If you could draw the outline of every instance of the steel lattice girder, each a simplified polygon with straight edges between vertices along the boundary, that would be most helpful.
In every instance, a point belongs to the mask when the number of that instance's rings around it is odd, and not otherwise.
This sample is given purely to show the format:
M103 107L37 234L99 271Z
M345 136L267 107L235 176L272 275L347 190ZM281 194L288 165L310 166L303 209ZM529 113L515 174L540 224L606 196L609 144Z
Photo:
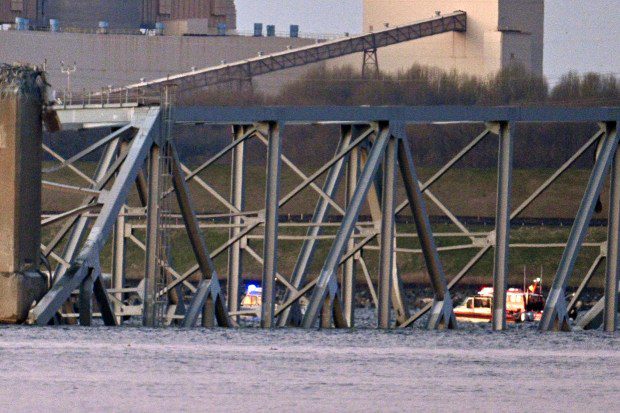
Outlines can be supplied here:
M618 136L614 122L613 127L607 126L607 130L602 142L601 149L599 153L572 229L549 294L548 299L539 328L544 331L555 330L570 330L565 295L567 285L571 276L589 226L590 221L595 209L596 201L599 197L606 177L607 177L618 147Z
M514 122L566 122L570 121L587 122L597 120L615 124L614 117L620 112L618 108L543 108L538 112L529 108L488 108L466 107L428 108L335 108L180 108L175 110L175 121L184 123L190 121L200 123L204 122L222 124L243 125L278 124L282 128L284 124L337 123L348 125L363 123L368 124L377 119L401 119L403 123L483 122L490 124ZM510 220L517 216L587 150L603 134L599 132L580 149L538 189L510 215ZM474 147L490 131L486 130L443 168L425 184L420 183L420 191L426 192L429 186L461 157ZM485 245L470 262L448 285L448 289L455 285L480 258L492 249L492 245ZM305 285L301 284L291 289L291 297L283 307L288 307L291 300L296 300L314 287L316 283L312 282ZM342 157L332 160L310 177L315 177L334 167ZM332 297L330 284L330 298L328 306L339 307L338 289ZM236 242L256 227L254 223L246 223L246 229L241 231ZM347 253L337 261L337 265L342 265L351 256L347 239ZM281 206L293 197L299 191L293 191L277 203ZM359 111L365 112L370 116L364 121L359 121ZM403 327L419 318L420 314L415 314ZM313 180L306 180L300 187L307 187ZM104 122L106 109L102 109L101 118ZM327 195L319 189L322 199ZM340 318L339 310L333 314ZM222 251L232 244L229 241ZM185 180L189 181L192 177L187 175ZM283 311L277 310L276 316ZM229 149L235 149L232 144ZM405 203L398 208L404 208ZM187 170L188 175L193 172ZM72 115L73 122L76 117ZM237 118L229 116L241 116Z
M98 267L99 256L105 242L109 236L120 210L125 202L130 187L134 182L152 144L159 132L158 124L160 116L159 108L153 108L149 111L132 143L127 156L110 191L110 195L104 205L88 236L86 241L68 273L58 279L52 288L30 313L30 322L45 326L49 322L60 307L69 297L74 289L78 287L89 274L88 268Z

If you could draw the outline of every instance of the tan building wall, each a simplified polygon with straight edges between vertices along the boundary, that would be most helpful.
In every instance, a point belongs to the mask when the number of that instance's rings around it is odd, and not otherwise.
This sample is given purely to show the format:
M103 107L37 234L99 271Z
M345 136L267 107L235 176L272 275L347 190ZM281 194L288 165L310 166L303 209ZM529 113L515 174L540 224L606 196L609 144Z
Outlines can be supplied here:
M379 50L379 60L382 70L393 72L406 69L415 63L444 68L448 70L455 69L460 72L473 75L483 76L497 72L500 68L512 63L519 62L535 73L542 73L544 18L544 0L419 0L364 0L364 32L382 29L386 23L392 26L408 23L432 17L438 12L445 14L458 10L462 10L468 12L468 28L466 33L447 33ZM357 56L344 61L357 65L361 65L361 57Z
M39 2L41 0L23 0L20 2L13 2L10 0L0 0L0 23L14 23L16 17L23 17L25 18L36 19Z
M236 28L236 11L234 0L18 0L0 0L0 23L14 23L16 16L30 19L32 25L45 26L49 25L49 19L59 19L61 26L76 28L96 28L99 21L108 21L111 28L138 29L143 24L152 25L156 22L186 19L204 19L208 21L211 27L217 27L218 23L226 23L228 28L232 30Z
M36 64L42 64L47 61L48 80L56 90L64 89L68 79L60 70L60 62L77 63L77 71L71 76L74 90L86 89L91 90L111 85L116 87L138 82L142 78L148 80L188 71L193 67L200 68L218 65L224 60L232 62L257 56L260 51L266 54L285 50L288 46L297 47L313 44L315 40L298 38L222 36L197 37L118 35L4 31L0 31L0 62L20 62ZM255 79L255 85L259 90L268 92L277 90L282 84L297 78L307 71L309 67L281 71L271 75L260 76Z
M191 19L204 19L208 20L210 27L217 27L217 23L225 23L229 29L236 29L236 10L234 0L143 0L143 4L145 20L149 22Z

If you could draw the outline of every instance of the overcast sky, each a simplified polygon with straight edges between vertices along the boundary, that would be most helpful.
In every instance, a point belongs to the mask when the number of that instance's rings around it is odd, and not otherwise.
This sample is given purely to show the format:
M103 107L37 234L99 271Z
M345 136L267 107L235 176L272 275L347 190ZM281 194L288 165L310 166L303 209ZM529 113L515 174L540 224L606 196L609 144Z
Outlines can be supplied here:
M546 0L545 73L552 82L556 82L560 75L572 70L581 72L592 71L620 74L620 0ZM276 24L278 30L286 30L290 24L299 24L304 32L332 33L361 32L362 22L362 0L236 0L238 15L238 25L240 30L251 30L254 22L262 22L266 24Z

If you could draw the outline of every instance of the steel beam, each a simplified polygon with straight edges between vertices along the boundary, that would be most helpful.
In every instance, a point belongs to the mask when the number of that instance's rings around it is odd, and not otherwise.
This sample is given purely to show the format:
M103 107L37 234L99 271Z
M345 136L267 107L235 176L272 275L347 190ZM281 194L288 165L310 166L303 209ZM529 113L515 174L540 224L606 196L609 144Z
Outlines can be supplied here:
M98 274L93 274L94 270L92 268L88 270L88 274L80 285L79 288L79 322L81 326L91 326L92 322L93 304L93 295L94 281L93 277L98 277Z
M112 288L121 290L125 284L125 261L126 245L125 240L126 238L125 229L126 219L125 221L126 206L124 206L119 214L114 228L112 248ZM115 314L119 314L123 307L123 302L124 294L120 291L115 294L115 298L113 306ZM128 149L129 143L122 141L120 147L124 150ZM119 315L116 318L116 323L120 325L122 323L123 317ZM139 178L135 181L138 182Z
M493 280L493 306L492 327L494 331L500 331L506 329L506 297L508 285L509 269L510 223L511 195L512 188L513 144L514 125L507 122L500 122L493 125L494 132L498 133L499 139L497 200L496 209L495 248Z
M227 327L231 324L229 319L225 301L221 293L217 271L211 259L203 234L200 229L193 207L188 185L183 174L175 144L171 140L169 147L171 158L171 172L177 200L190 242L199 267L203 275L203 281L195 294L184 321L184 327L192 327L195 322L195 317L203 308L203 314L209 314L212 310L217 318L218 324L223 327ZM209 304L219 307L214 309L208 308L204 301L210 297L213 301ZM203 319L203 326L211 326L211 320ZM206 281L208 279L208 287Z
M584 330L591 330L599 328L603 323L604 319L605 303L605 298L603 297L589 310L582 317L578 318L576 322L576 326Z
M618 153L616 153L613 163L610 177L611 187L608 227L608 234L606 258L605 287L605 295L582 317L577 322L577 326L587 330L599 328L602 323L604 332L613 332L617 329L618 309L619 277L618 272L620 267L618 262L620 253L619 251L620 245L619 239L620 223L620 177ZM607 123L605 126L605 134L610 136L617 135L617 123Z
M125 254L126 250L125 235L125 210L123 207L117 219L114 230L114 235L112 255L112 287L115 289L122 289L125 283ZM120 292L115 293L114 309L115 313L119 313L122 307L124 293ZM121 324L122 320L122 316L117 316L117 323Z
M285 205L298 194L313 183L313 182L339 162L343 158L347 156L351 151L355 149L373 133L373 128L368 128L349 145L346 147L312 174L300 184L282 198L280 202L280 208Z
M569 315L575 306L583 293L583 292L588 285L591 279L597 270L604 259L604 255L599 255L594 261L586 274L583 279L581 283L576 291L567 307L567 312Z
M356 257L353 255L345 261L343 270L342 291L343 306L344 316L348 324L352 329L355 325L355 304L356 282ZM346 208L350 205L356 188L359 172L359 149L354 149L350 154L347 165L346 182ZM355 240L350 237L347 247L347 252L351 252L355 247ZM353 127L358 130L352 132L356 134L360 132L359 127ZM344 129L343 132L348 132L349 129Z
M570 331L570 326L566 309L565 293L567 284L573 271L583 240L587 233L590 221L595 209L596 203L600 195L605 178L608 174L618 146L618 140L616 128L609 128L603 139L603 144L593 169L571 232L550 291L539 327L541 331L561 330Z
M605 132L599 131L593 136L572 156L555 172L542 184L537 188L531 196L520 204L511 214L511 220L516 218L541 195L560 177L590 148L596 143ZM447 288L452 289L475 265L482 258L491 250L491 246L487 245L481 249L449 283ZM401 327L407 327L422 317L432 308L432 304L428 304L415 314L408 319ZM428 187L429 181L421 188Z
M608 227L607 257L606 266L605 289L605 294L604 298L605 302L603 330L607 332L615 332L618 320L618 297L620 265L620 155L617 149L612 168L610 187L611 188ZM610 135L616 133L612 128L617 128L616 124L607 124L607 129L606 133Z
M109 300L108 294L102 279L100 271L99 270L98 275L94 280L93 288L94 296L98 303L103 321L106 326L115 326L119 325L115 316L114 309Z
M72 266L64 276L60 277L44 297L31 311L28 322L46 326L60 307L70 296L73 290L78 287L88 274L88 268L95 259L98 261L100 252L109 236L118 215L125 202L130 189L134 182L152 144L159 131L158 125L160 117L159 107L150 109L130 147L129 151L109 192L108 200L103 206L78 257L72 262Z
M281 137L283 125L276 122L264 122L257 125L257 130L268 138L267 177L265 207L265 235L263 255L264 264L263 268L262 285L263 290L261 314L261 328L273 328L275 308L275 281L277 270L278 246L279 199L280 185L281 155L281 148L282 144Z
M397 323L401 323L407 320L410 316L409 311L404 301L403 286L398 273L396 253L396 237L395 235L393 241L394 245L393 248L394 258L392 259L393 267L391 273L392 278L391 287L391 304L396 314L396 319ZM376 176L367 196L368 205L372 218L375 229L377 234L381 235L381 223L384 217L383 210L380 200L382 198L383 186L383 171L380 169ZM360 148L360 165L365 165L368 154L368 145L362 145ZM380 250L381 246L376 248Z
M95 185L95 181L89 177L80 170L71 164L67 164L67 167L78 176L90 184L94 186ZM51 149L44 144L42 144L42 149L63 164L65 164L67 160Z
M87 155L95 151L105 145L119 138L128 131L134 127L130 124L122 127L114 131L107 136L99 140L82 151L57 165L53 167L44 169L42 173L50 173L58 171L69 165L73 165L77 161L81 159Z
M325 197L320 197L314 211L311 224L306 233L307 238L304 242L301 249L291 276L291 283L296 289L300 289L305 281L308 269L313 259L317 243L316 237L320 235L323 229L319 224L323 223L329 213L331 205ZM347 159L346 156L339 159L329 171L324 184L322 190L329 198L333 198L335 195L339 186L343 167ZM291 305L289 309L283 311L279 317L278 326L283 327L292 322L295 326L301 324L301 311L297 301ZM349 126L345 126L341 131L341 138L338 146L336 150L336 154L348 146L353 138L353 129ZM288 291L284 300L285 302L289 300L294 293ZM354 148L352 152L357 151Z
M386 329L390 328L391 310L392 279L394 266L395 216L396 196L396 176L397 162L398 142L398 138L390 137L385 153L383 165L383 178L381 208L382 212L380 242L378 305L378 328Z
M428 309L433 311L426 328L432 329L447 328L456 328L457 324L453 311L453 305L442 264L438 253L428 215L424 198L421 191L413 159L404 128L402 126L395 131L399 137L399 162L401 174L415 223L423 255L429 275L434 294L434 300Z
M157 145L151 145L148 161L148 187L146 243L145 273L144 282L143 311L142 323L146 327L155 327L157 323L157 310L156 306L157 294L157 277L160 266L159 262L160 252L160 236L161 210L160 206L161 202L162 194L161 148Z
M183 328L193 328L196 324L197 320L201 313L206 316L210 313L204 310L207 304L207 302L212 296L211 282L213 278L209 279L202 279L200 282L196 291L192 296L190 303L183 320ZM203 321L203 327L210 327L213 322L213 319L208 319L204 316Z
M338 287L336 279L336 272L342 256L356 223L361 208L380 164L390 137L389 124L381 121L377 126L377 137L361 175L356 189L339 230L321 271L317 285L314 290L308 307L304 316L302 324L303 328L310 328L314 326L328 293L330 297L330 303L334 302L338 292Z
M476 147L483 139L491 133L488 129L486 129L475 138L444 165L434 175L421 185L420 190L424 193L453 167L457 163ZM408 205L409 200L406 200L399 205L396 210L397 214L404 210Z
M72 230L68 240L63 250L62 256L64 261L69 262L74 260L79 250L80 245L86 235L88 229L89 217L82 215L74 219L75 224ZM104 185L105 176L110 169L119 147L118 141L112 141L106 148L100 160L94 176L94 181L93 189L101 189ZM57 280L64 276L68 268L61 264L59 264L54 271L53 280ZM85 204L90 204L97 198L91 195L85 198L82 203ZM63 227L63 230L71 225L69 221L66 227Z
M309 182L309 187L311 188L327 201L336 212L342 214L344 213L344 209L333 199L326 194L315 182ZM282 164L288 166L291 170L291 171L297 175L305 182L308 180L308 176L299 169L289 158L284 155L281 156ZM269 141L260 133L256 133L257 139L262 142L267 146Z
M255 129L248 131L248 127L237 125L233 126L233 142L235 145L232 151L231 178L230 201L238 211L243 211L245 208L245 142L246 136ZM228 312L239 312L241 279L243 272L243 246L244 240L243 239L231 246L229 251L228 262L227 296L228 300ZM230 219L230 223L235 226L229 230L229 238L235 238L241 231L241 227L243 220L241 216L235 215ZM230 213L235 213L232 209ZM238 321L238 316L234 318Z
M448 106L404 106L392 107L388 106L374 107L345 106L305 107L256 107L252 108L236 107L175 107L174 118L176 122L193 124L202 122L227 125L240 123L249 124L265 119L277 119L288 124L345 123L359 124L374 119L383 119L391 122L411 124L452 123L475 123L496 122L500 120L529 123L551 123L616 121L620 115L620 107L568 107L546 106L503 106L499 107L446 105Z

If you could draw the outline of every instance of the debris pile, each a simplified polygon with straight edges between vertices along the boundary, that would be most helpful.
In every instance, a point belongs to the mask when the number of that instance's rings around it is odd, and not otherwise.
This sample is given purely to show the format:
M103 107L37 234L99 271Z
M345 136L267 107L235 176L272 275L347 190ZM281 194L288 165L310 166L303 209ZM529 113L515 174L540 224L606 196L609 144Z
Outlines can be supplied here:
M36 66L17 64L12 65L8 64L0 64L0 97L11 95L20 94L38 98L42 104L47 103L46 91L48 84L45 77L45 73Z

